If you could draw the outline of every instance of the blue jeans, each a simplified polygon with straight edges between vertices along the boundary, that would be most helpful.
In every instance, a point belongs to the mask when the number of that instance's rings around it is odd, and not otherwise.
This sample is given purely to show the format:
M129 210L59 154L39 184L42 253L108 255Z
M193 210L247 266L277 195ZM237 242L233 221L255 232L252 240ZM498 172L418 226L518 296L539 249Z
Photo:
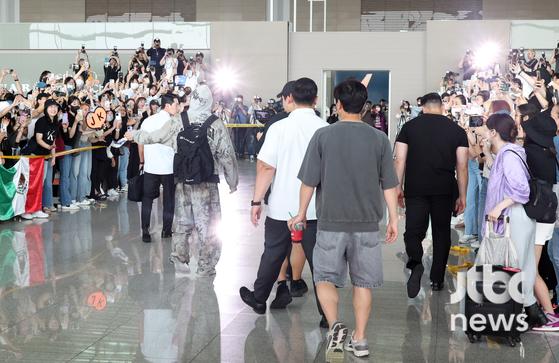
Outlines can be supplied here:
M70 184L70 176L72 168L72 155L67 155L61 158L63 159L58 159L60 163L60 203L64 206L70 205L72 200ZM73 149L72 146L65 145L64 148L65 151Z
M53 189L52 182L53 172L53 168L51 159L45 159L44 164L43 185L42 204L43 208L53 208Z
M84 151L86 152L81 152L79 156L75 157L73 168L73 173L75 173L77 181L76 201L80 202L84 200L86 196L90 194L91 188L91 180L90 178L92 162L92 156L91 151ZM92 146L88 143L84 143L80 142L78 147L83 147Z
M556 276L559 276L559 228L555 228L552 239L548 242L547 247L547 251L551 262L552 262L555 272ZM559 296L559 283L555 288L557 296Z
M481 179L481 173L479 169L479 163L474 160L468 160L468 182L466 200L466 208L464 213L465 235L477 235L479 230L478 225L478 202Z
M483 229L485 224L485 204L486 200L487 192L488 179L482 176L479 189L478 216L478 235L481 239Z
M128 147L123 146L119 149L122 150L123 154L119 156L118 173L118 177L120 185L121 188L127 186L128 182L127 176L127 172L129 161L130 152Z

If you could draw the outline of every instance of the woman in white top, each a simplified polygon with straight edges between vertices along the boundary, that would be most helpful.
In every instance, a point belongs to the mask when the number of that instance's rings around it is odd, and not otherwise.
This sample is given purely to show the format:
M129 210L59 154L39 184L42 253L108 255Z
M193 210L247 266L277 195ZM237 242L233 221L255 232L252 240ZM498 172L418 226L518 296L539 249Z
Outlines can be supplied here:
M165 77L168 81L172 81L175 74L176 74L176 70L178 65L178 61L175 57L174 54L175 55L174 49L170 48L168 48L164 57L161 60L159 65L164 66L165 73Z

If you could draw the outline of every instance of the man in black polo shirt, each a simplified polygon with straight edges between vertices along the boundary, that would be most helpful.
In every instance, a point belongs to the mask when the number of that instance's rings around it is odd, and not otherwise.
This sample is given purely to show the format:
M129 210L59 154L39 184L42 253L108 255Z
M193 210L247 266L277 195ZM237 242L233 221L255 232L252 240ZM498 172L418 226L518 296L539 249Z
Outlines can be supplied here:
M162 59L166 53L166 49L161 48L161 42L159 38L154 39L152 47L147 51L147 55L149 58L149 66L153 66L155 69L155 75L158 81L160 80L164 67L160 63Z
M451 244L450 233L451 216L453 211L458 214L462 213L465 207L468 176L467 164L468 160L468 139L464 130L443 115L441 96L435 93L429 93L422 98L423 114L405 124L396 140L395 165L400 185L404 185L404 190L400 190L399 199L401 206L406 206L406 229L404 238L408 260L407 266L412 272L407 284L408 296L413 299L419 293L423 271L422 261L423 253L422 243L431 218L433 241L433 262L430 275L433 291L440 291L443 287L445 270ZM455 177L456 172L458 183Z

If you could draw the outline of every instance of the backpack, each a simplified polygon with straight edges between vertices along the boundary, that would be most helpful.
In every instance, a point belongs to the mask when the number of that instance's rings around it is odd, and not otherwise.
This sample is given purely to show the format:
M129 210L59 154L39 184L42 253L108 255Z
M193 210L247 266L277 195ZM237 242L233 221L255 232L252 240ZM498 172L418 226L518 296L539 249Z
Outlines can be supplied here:
M189 124L177 135L177 152L174 157L174 174L178 182L193 185L205 182L219 182L219 178L214 172L214 159L208 142L207 131L211 124L219 118L213 114L202 124Z
M535 220L540 223L555 223L556 219L556 213L558 205L558 201L556 193L553 190L553 185L546 181L536 178L532 173L526 162L524 160L519 154L512 150L506 150L512 152L518 156L526 168L530 176L529 184L530 188L530 192L529 201L523 206L528 217Z

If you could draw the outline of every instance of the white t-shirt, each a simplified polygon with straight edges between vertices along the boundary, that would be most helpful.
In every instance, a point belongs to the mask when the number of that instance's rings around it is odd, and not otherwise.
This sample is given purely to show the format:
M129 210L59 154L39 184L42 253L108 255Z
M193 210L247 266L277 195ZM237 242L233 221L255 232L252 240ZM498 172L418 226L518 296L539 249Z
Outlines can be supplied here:
M312 108L295 109L288 117L273 124L267 132L265 141L258 155L258 159L275 168L276 172L271 188L271 192L268 202L268 217L277 220L286 221L297 214L299 209L299 197L301 182L297 177L309 143L316 130L329 125L316 114ZM313 196L307 212L307 220L316 220L315 194Z
M144 171L147 173L159 175L164 175L173 174L173 166L174 152L173 148L162 144L151 144L149 145L144 145ZM163 110L160 112L145 119L140 129L148 132L152 132L162 127L166 122L170 122L170 114Z

